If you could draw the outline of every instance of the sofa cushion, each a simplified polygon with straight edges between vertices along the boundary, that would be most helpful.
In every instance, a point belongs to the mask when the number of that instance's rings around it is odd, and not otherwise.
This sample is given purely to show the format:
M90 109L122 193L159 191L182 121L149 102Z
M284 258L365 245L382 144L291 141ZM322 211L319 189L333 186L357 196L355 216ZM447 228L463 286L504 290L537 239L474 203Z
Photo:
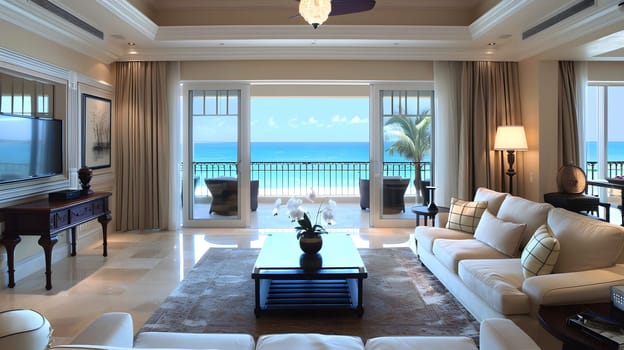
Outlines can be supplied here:
M487 244L502 253L510 257L514 257L518 256L518 248L521 238L527 224L519 224L502 220L490 213L488 208L483 214L475 231L474 238L482 242Z
M508 258L506 259L486 259L464 260L460 261L458 268L458 274L461 279L468 289L480 297L495 310L505 315L525 314L530 311L530 302L528 296L520 290L524 279L519 258Z
M519 247L518 256L524 247L538 227L546 222L548 213L553 207L552 205L545 203L540 203L531 201L524 198L509 195L504 200L496 216L501 219L507 221L526 224Z
M194 349L213 348L223 350L252 350L256 347L253 337L247 334L233 333L189 333L167 332L141 332L135 337L134 348L172 348L183 347L189 349Z
M487 207L487 202L483 201L473 202L461 200L455 198L451 198L451 202L449 212L446 228L465 232L469 233L473 233L483 213Z
M486 244L476 239L465 239L461 240L451 239L436 239L433 245L433 253L438 261L450 271L457 274L457 268L459 261L466 259L505 259L509 257Z
M507 193L499 192L483 187L479 187L476 192L473 201L487 201L488 203L487 208L492 214L497 215L498 212L501 205L505 199L509 194Z
M351 350L364 349L364 345L361 338L355 336L337 335L328 335L312 333L288 333L284 334L277 334L263 335L258 338L256 350L290 350L295 349L318 350L334 349L339 350Z
M0 312L0 349L46 349L50 342L52 334L52 329L48 320L41 314L34 310L22 309L15 309Z
M528 335L510 319L496 318L490 318L482 321L480 325L480 329L479 344L481 349L514 350L518 349L527 350L539 350L540 348L529 335Z
M556 273L582 271L613 266L624 247L624 228L619 226L600 221L583 215L571 212L561 208L555 208L549 212L547 224L560 244L560 253L553 270Z
M546 224L540 226L524 248L521 257L522 270L525 278L540 275L550 274L552 271L559 255L560 247L559 241L554 237Z
M372 338L367 340L365 348L367 350L409 350L416 349L447 350L451 349L456 350L476 350L478 349L475 344L470 338L461 336L386 336L382 337Z
M425 251L432 252L433 244L436 239L474 239L474 236L471 234L459 231L443 228L427 226L418 226L415 230L415 238L418 245L419 249L424 249Z

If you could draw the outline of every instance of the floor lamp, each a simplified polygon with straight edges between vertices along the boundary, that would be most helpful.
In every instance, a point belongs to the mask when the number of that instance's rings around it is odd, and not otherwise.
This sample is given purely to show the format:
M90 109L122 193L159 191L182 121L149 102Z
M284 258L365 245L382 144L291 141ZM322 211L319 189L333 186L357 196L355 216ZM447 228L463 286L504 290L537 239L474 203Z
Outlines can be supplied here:
M527 151L528 149L525 132L523 126L499 126L496 133L494 149L501 151L507 151L507 159L509 167L506 173L509 177L509 193L513 195L513 177L516 173L513 167L515 160L515 151Z

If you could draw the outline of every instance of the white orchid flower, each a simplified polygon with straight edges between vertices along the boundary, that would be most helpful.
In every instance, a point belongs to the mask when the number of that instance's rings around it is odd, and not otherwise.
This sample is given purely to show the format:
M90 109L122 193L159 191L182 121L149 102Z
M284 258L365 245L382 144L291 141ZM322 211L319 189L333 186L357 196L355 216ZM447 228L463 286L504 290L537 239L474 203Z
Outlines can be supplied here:
M337 205L335 201L331 199L329 200L328 201L327 207L331 210L333 211L336 207Z
M327 208L322 212L322 214L323 220L329 225L333 225L335 222L334 218L334 214L333 209Z
M282 202L281 198L278 198L275 202L273 212L273 216L277 216L280 208L282 204Z
M294 198L290 198L287 203L287 207L289 212L289 216L294 220L298 220L303 218L305 211L302 205L303 203L304 202L300 199Z

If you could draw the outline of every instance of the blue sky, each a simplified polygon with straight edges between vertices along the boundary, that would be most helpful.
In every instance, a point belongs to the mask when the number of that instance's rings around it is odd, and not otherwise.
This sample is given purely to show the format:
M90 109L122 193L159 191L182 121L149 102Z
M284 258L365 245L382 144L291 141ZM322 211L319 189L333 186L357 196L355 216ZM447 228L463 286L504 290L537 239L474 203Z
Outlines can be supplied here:
M609 124L607 130L608 140L620 142L624 141L624 116L624 86L608 86L608 108ZM586 141L596 141L598 123L595 119L598 112L598 106L602 103L601 98L597 93L598 89L603 87L590 87L588 90L587 107L588 113L586 117L585 130Z
M251 97L251 142L367 142L369 138L369 101L367 97ZM231 142L235 140L236 134L236 119L231 117L221 117L219 118L199 118L195 126L195 142Z

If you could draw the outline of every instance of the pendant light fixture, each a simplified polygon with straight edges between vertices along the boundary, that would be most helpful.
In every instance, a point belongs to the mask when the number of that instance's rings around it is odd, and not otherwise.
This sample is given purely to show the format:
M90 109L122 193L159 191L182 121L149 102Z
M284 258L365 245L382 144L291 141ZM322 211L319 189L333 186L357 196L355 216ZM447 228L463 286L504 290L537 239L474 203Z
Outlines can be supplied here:
M331 11L331 0L300 0L299 8L299 12L302 17L315 29L320 25L326 21Z

